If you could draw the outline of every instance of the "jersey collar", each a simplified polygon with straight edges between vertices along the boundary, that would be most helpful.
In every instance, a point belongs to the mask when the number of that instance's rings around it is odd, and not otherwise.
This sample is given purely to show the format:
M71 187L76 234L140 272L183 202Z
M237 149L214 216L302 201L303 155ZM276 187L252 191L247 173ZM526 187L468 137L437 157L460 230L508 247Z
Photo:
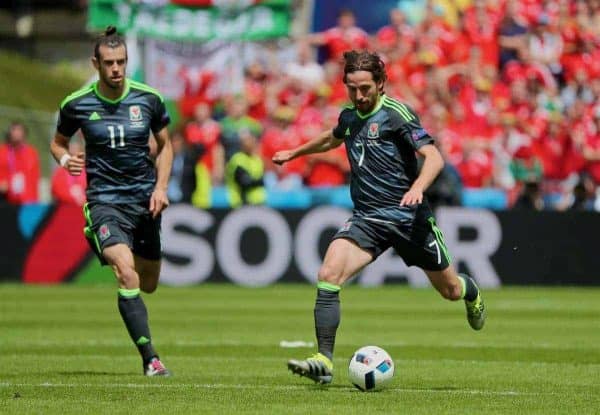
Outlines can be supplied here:
M99 99L108 103L112 104L116 104L123 100L128 94L130 89L129 79L125 79L125 87L122 94L119 98L112 100L103 96L100 92L98 88L98 85L99 81L97 81L93 84L93 88L94 92Z
M378 102L372 111L366 114L362 114L357 108L356 112L357 116L362 119L365 119L371 116L381 109L382 106L385 98L385 94L379 95Z

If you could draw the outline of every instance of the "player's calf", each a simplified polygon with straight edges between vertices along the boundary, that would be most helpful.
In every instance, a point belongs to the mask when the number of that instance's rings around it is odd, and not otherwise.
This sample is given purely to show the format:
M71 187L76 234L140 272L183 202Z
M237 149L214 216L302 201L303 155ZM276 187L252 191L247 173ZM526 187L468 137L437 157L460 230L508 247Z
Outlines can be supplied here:
M161 260L151 260L143 258L138 255L134 255L135 265L135 271L139 274L140 282L140 289L145 293L149 294L155 292L157 288L160 274L161 264Z
M425 272L433 286L440 294L442 297L451 301L456 301L463 298L462 292L463 288L460 278L456 273L452 266L449 266L443 270L437 271L425 270Z

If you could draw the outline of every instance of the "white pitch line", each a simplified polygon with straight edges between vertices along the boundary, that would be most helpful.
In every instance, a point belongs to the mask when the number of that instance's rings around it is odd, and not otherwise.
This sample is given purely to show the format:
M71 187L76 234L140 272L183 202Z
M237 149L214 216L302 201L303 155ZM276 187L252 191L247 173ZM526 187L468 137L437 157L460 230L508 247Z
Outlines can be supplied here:
M556 350L560 351L571 350L596 350L597 345L593 344L566 344L538 343L532 344L510 343L504 343L496 342L492 344L471 342L453 342L444 344L445 347L465 348L469 349L474 348L482 349L491 348L498 348L537 349ZM35 341L23 341L19 340L13 341L0 340L0 345L5 347L10 346L28 347L43 346L60 346L64 347L75 346L115 346L130 347L128 342L121 340L92 340L70 341L49 341L45 340ZM216 347L220 346L229 347L269 347L280 348L279 343L251 343L233 340L215 341L176 340L159 343L162 347L173 346L196 347ZM437 344L423 342L419 343L398 341L394 342L381 342L384 347L438 347ZM339 347L345 344L335 345Z
M422 364L431 363L435 364L450 363L485 365L494 364L518 363L519 365L534 366L571 366L600 367L600 363L564 362L552 362L523 360L519 361L490 360L440 359L407 359L397 358L393 360L400 366L402 362L408 364L415 363ZM119 356L112 356L104 354L90 354L86 355L78 355L68 356L68 360L92 360L123 361L133 361L134 357L125 355ZM234 361L273 362L286 362L286 357L237 357L233 356L220 358L223 361ZM214 361L214 357L208 356L180 356L174 355L170 359L181 361ZM38 354L25 354L12 354L0 355L0 361L4 359L17 359L26 360L29 358L39 358ZM61 355L45 355L44 360L64 361L66 357ZM335 357L334 362L347 362L349 359L342 357Z
M91 384L43 383L39 384L27 383L0 383L0 387L28 387L51 388L109 388L152 389L158 389L169 388L176 389L183 388L206 389L238 389L242 390L249 389L255 390L257 389L286 391L297 390L306 390L310 388L310 385L303 386L299 385L255 385L233 384L136 384L129 383L119 384ZM386 391L409 393L427 394L428 393L462 395L460 394L475 395L506 396L528 396L551 395L561 395L560 393L548 392L532 392L480 390L458 389L428 389L406 388L387 388ZM346 392L349 390L355 391L355 389L349 387L343 390L331 388L329 392Z

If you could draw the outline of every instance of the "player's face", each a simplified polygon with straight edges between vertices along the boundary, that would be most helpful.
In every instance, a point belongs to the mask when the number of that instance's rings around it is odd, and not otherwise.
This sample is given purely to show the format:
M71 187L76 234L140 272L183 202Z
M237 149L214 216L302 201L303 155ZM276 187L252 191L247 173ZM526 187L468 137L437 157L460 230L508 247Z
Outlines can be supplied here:
M124 46L120 46L113 48L107 46L101 45L99 49L100 59L93 58L94 65L98 71L100 80L106 85L111 88L118 89L124 85L127 60L127 53Z
M346 77L346 85L349 97L354 105L361 113L366 114L372 111L375 107L377 105L380 93L379 91L382 85L377 83L373 80L372 73L367 71L355 71L357 72L348 73Z

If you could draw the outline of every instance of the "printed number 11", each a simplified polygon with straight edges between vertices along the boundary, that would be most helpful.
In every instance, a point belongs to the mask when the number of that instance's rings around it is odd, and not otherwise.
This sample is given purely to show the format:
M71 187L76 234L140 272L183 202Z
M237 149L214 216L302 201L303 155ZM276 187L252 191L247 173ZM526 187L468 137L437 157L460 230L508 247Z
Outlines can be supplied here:
M116 148L115 135L115 127L113 126L109 126L106 128L108 128L110 136L110 147L112 148ZM120 147L124 147L125 145L124 129L123 125L117 125L117 127L119 134L120 139L119 144Z

